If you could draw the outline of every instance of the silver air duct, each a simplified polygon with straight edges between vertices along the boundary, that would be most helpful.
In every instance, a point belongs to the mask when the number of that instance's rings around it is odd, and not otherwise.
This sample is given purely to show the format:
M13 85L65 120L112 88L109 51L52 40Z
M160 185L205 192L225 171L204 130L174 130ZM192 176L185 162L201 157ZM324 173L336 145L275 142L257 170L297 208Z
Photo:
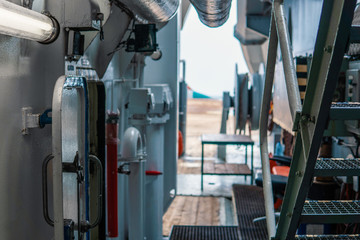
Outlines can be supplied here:
M227 20L228 19L231 6L231 0L190 0L193 5L197 11L201 22L209 27L218 27L224 24Z
M0 0L0 34L37 41L44 44L49 43L55 41L59 33L59 25L55 18L49 15L42 14L15 4L4 0Z
M116 2L122 5L133 13L136 17L146 21L150 23L155 23L166 22L170 20L176 13L178 9L180 0L117 0Z

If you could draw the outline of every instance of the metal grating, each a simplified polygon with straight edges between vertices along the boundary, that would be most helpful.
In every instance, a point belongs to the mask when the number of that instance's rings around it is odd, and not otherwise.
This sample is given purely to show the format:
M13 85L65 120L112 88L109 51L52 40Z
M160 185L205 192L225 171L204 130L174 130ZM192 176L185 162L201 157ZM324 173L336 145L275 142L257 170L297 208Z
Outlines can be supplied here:
M303 214L323 214L327 215L334 214L360 214L360 201L306 201L303 208Z
M333 109L340 108L350 109L353 108L360 108L360 102L334 102L331 104L331 108L335 108Z
M302 212L301 221L308 223L356 223L360 222L360 201L317 201L311 200L313 201L305 201Z
M355 240L360 239L360 235L302 235L300 236L296 236L295 239L298 240Z
M238 227L234 226L183 226L175 225L172 229L171 236L170 234L169 240L239 240L238 231Z
M314 175L317 176L360 176L360 158L349 159L337 158L318 158L316 163Z
M237 217L239 226L239 236L241 240L261 240L268 239L266 225L266 221L252 222L256 218L265 216L265 210L263 193L262 188L255 186L243 185L233 184L233 200L235 204L236 212Z
M358 102L333 102L331 106L330 113L329 112L330 119L335 120L359 120L360 118L360 103Z

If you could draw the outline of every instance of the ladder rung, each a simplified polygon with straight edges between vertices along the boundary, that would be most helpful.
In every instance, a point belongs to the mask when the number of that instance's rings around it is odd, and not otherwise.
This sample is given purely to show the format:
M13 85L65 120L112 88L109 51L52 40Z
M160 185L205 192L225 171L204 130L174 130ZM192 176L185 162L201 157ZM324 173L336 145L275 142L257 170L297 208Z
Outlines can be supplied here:
M310 201L305 201L302 212L301 218L301 222L308 223L360 223L360 201L356 200L357 201L346 201L342 200L324 201L308 200Z
M360 235L298 235L294 238L297 240L353 240L360 239Z
M360 118L360 103L358 102L335 102L337 103L332 103L329 115L331 120L359 120Z
M318 158L316 163L314 172L314 176L360 176L360 158L347 159L341 158Z

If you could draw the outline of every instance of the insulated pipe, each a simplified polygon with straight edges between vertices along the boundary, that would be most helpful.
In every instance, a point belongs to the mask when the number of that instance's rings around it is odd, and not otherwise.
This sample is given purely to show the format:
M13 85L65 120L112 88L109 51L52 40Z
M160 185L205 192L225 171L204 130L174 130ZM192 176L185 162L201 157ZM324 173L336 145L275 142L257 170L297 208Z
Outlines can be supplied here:
M276 27L282 55L283 61L283 65L285 76L287 91L289 102L291 112L294 123L296 114L296 113L301 111L301 101L298 84L296 76L296 71L290 41L290 39L284 13L283 2L278 0L279 1L274 1L273 6L273 14L275 18Z
M117 195L118 181L117 177L118 169L117 149L118 139L117 135L118 131L118 114L114 113L110 113L107 120L106 129L107 153L107 206L107 213L108 237L118 237L118 193Z
M119 6L123 6L132 12L138 17L143 20L153 23L167 22L175 15L178 9L180 0L116 0Z
M130 172L129 176L129 213L129 239L144 239L144 198L144 181L145 177L144 168L145 162L142 158L144 149L143 148L142 140L140 132L135 127L129 127L125 132L123 139L122 146L122 158L129 163L129 168Z
M201 22L209 27L218 27L224 24L227 20L229 16L231 5L231 0L190 0L190 1L198 12L198 15Z
M274 14L272 14L271 21L268 55L266 69L266 73L264 90L260 116L260 146L262 166L263 184L264 199L265 203L266 218L267 228L269 239L275 236L275 218L273 196L271 176L270 169L270 164L268 154L267 126L268 122L268 117L272 92L273 83L277 53L278 39L276 30Z
M59 25L55 18L49 15L42 14L32 10L25 8L13 3L9 2L5 0L0 0L0 34L36 41L46 44L55 41L59 34Z

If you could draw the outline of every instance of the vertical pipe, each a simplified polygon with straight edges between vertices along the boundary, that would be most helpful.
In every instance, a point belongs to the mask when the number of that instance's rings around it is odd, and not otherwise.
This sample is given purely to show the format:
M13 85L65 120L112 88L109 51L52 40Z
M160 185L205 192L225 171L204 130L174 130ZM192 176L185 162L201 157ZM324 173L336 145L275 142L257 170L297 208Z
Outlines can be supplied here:
M117 135L118 129L118 114L111 112L108 116L106 127L107 143L107 205L108 213L107 217L108 231L108 237L118 237L118 198L117 194L118 182L117 176L118 172L117 161L117 147L118 139Z
M285 19L284 13L283 4L276 1L273 4L273 16L275 17L276 27L282 55L283 61L283 65L286 83L287 91L290 107L291 113L294 121L296 113L301 111L301 100L296 75L296 71L293 57L288 29Z
M144 240L144 200L145 202L144 193L145 165L145 160L142 159L144 149L140 132L135 127L129 127L125 132L123 139L122 148L122 157L125 161L129 163L129 168L130 172L128 176L129 205L128 206L130 214L129 215L129 239L140 240Z
M201 161L201 191L203 191L203 171L204 165L203 167L204 163L204 145L202 142L202 146Z
M164 170L164 124L153 124L146 127L146 135L147 139L146 143L147 155L146 169L147 175L146 174L145 197L145 234L147 239L162 239L162 226L163 208L164 182L164 178L162 174Z
M145 161L135 161L130 163L129 168L130 172L129 179L129 195L130 199L129 204L129 239L143 240L144 238L144 190L145 168Z
M180 90L179 97L179 130L181 131L183 138L183 149L184 149L183 153L185 154L186 148L186 126L187 106L187 85L185 81L181 81L179 84L179 92Z
M263 182L264 199L265 203L266 217L267 228L269 239L275 236L275 218L272 187L269 158L268 155L267 125L268 123L268 115L270 107L270 103L272 94L272 90L275 68L277 53L278 39L276 29L274 13L273 15L272 13L271 20L269 43L266 70L265 85L264 87L263 98L260 115L260 145L262 166Z

